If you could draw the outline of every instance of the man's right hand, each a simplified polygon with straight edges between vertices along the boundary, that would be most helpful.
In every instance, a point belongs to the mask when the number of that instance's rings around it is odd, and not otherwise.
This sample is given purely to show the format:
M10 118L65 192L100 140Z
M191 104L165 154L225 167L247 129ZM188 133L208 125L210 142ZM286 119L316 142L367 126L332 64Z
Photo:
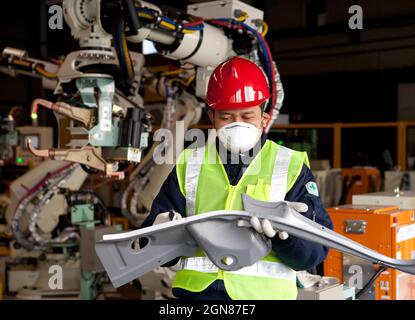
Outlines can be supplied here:
M158 214L153 224L154 225L160 224L163 223L182 219L182 218L181 214L172 210L171 211Z

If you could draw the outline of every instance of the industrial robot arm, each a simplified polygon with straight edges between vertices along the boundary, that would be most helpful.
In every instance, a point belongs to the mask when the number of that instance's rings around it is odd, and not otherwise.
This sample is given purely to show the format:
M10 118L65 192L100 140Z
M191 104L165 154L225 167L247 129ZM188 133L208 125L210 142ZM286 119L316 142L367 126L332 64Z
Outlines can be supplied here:
M61 131L59 148L51 150L37 150L29 146L34 154L51 158L79 163L86 167L103 171L108 175L124 176L124 163L141 161L141 150L147 146L147 136L150 129L148 116L143 108L143 100L139 93L144 62L143 55L128 51L127 42L139 43L145 40L153 40L159 53L163 56L195 67L193 76L184 79L179 74L174 80L178 86L186 86L188 80L194 83L196 97L204 99L210 74L218 64L235 55L243 56L252 60L262 67L268 78L271 91L273 95L266 110L272 115L267 130L275 119L282 104L283 92L278 73L264 37L267 27L263 20L263 12L249 6L234 9L204 11L190 5L186 11L175 15L166 13L156 6L148 2L128 0L63 0L65 20L71 29L72 34L79 42L80 50L68 54L61 65L49 66L33 60L30 65L30 74L39 73L45 77L47 67L56 84L54 92L61 97L59 102L36 101L33 107L40 106L54 110L60 120L64 117L69 119L69 125L60 124ZM28 59L25 54L8 50L3 55L16 72L16 61Z
M58 60L52 61L47 61L36 59L29 57L27 51L9 47L5 47L0 56L0 72L6 73L10 76L15 77L19 75L23 75L35 77L42 79L42 87L53 91L57 84L57 71L62 61Z

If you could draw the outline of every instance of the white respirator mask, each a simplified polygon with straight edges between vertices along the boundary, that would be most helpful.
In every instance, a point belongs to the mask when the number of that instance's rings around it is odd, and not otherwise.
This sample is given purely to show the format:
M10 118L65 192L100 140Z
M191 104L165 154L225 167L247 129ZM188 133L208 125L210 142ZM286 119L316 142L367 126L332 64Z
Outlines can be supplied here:
M259 140L261 135L261 131L256 127L250 123L242 122L234 122L229 124L228 124L217 130L217 135L220 142L224 145L226 149L235 154L239 153L243 153L253 148Z

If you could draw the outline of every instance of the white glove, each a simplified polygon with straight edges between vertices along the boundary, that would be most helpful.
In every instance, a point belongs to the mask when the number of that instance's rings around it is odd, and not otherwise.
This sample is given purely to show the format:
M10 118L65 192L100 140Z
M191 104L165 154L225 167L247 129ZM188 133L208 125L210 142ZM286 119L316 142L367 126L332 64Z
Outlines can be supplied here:
M252 216L249 222L245 220L239 220L237 225L240 227L252 227L259 233L265 234L268 238L272 238L278 235L281 240L286 240L290 235L285 231L279 230L272 227L271 222L267 219L263 219L261 222L258 217ZM295 202L284 201L289 207L295 210L300 213L304 213L308 211L308 207L305 203Z
M153 224L154 225L172 221L182 219L182 218L181 214L172 210L171 211L158 214Z

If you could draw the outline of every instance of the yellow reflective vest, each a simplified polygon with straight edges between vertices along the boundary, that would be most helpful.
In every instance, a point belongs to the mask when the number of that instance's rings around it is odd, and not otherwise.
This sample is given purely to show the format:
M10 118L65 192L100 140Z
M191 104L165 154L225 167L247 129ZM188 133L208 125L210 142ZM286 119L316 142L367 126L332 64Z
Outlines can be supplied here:
M262 148L250 163L236 186L231 185L214 143L209 144L204 147L195 149L185 149L179 156L176 167L176 171L181 192L186 199L186 216L217 210L243 210L241 194L245 193L258 200L275 202L284 200L286 193L291 189L298 177L304 164L309 165L307 153L290 150L267 139ZM236 271L227 272L217 268L206 256L200 248L195 257L183 257L181 263L183 268L177 272L172 288L180 288L194 292L201 292L217 279L222 279L228 295L233 299L243 300L260 299L297 299L296 273L280 261L277 252L272 251L261 260L254 264Z

